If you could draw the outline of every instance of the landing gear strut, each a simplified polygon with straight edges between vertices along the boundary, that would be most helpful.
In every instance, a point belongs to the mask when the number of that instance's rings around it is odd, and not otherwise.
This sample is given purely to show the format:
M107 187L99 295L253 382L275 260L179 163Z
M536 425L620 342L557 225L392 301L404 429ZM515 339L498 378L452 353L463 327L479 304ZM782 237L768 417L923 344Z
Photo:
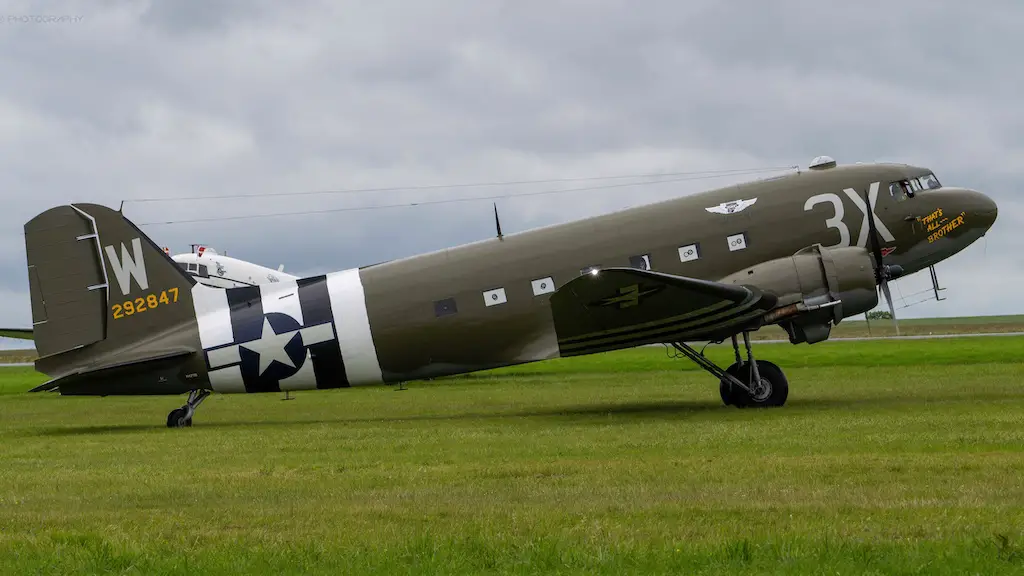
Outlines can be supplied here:
M198 390L192 390L185 405L170 412L167 419L167 427L171 428L184 427L190 427L192 424L192 418L197 407L210 395L211 391L203 388Z
M720 379L720 394L724 404L740 408L751 407L776 407L783 406L788 396L788 381L780 368L771 362L754 359L748 333L743 331L743 338L747 356L746 362L742 357L736 335L731 336L736 360L728 369L723 370L687 344L682 342L673 343L674 348L686 356L708 372Z

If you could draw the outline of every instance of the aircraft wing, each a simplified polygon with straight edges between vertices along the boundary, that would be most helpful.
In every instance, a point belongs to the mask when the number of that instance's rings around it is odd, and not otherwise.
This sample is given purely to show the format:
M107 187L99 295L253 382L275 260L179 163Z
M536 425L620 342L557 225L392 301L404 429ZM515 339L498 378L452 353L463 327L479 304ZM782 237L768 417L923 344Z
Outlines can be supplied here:
M601 270L596 274L584 274L563 285L551 297L550 302L561 356L572 356L656 343L723 339L744 330L759 327L764 314L776 305L777 298L752 286L727 284L631 268L610 268Z
M34 340L32 329L4 328L0 328L0 337L12 338L19 339Z

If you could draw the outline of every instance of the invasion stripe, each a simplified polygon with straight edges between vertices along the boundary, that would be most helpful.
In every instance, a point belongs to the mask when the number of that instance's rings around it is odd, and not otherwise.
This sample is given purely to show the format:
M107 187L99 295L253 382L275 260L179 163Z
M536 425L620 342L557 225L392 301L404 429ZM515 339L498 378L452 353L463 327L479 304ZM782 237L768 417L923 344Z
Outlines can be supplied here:
M677 332L695 329L721 319L736 316L761 302L757 299L752 299L739 305L735 305L723 311L709 314L705 314L685 322L659 326L658 328L641 328L637 326L629 326L616 330L617 334L613 336L604 336L605 332L596 332L559 340L559 344L567 349L601 344L605 342L611 342L618 341L624 338L638 337L644 335L655 336L669 332Z
M728 326L738 326L763 314L762 310L734 309L730 314L710 319L696 326L692 325L681 327L671 327L656 331L639 331L633 334L625 334L615 338L608 338L588 343L578 343L566 346L560 346L560 352L562 356L580 355L606 351L632 346L685 339L696 339L713 331Z
M327 274L327 284L339 343L348 379L350 386L383 383L381 370L369 322L363 287L358 269L351 269Z
M299 302L301 306L301 312L306 326L313 326L324 323L331 323L333 339L308 346L318 389L330 389L350 386L347 375L338 340L337 329L333 327L334 318L326 274L297 280Z
M260 288L256 286L227 289L226 294L229 307L234 342L243 342L261 339L264 313L260 295Z
M685 313L670 317L624 327L588 333L584 335L565 338L559 341L565 343L580 342L600 336L615 336L630 333L643 328L655 329L666 326L674 325L686 320L698 320L715 313L724 308L742 305L743 301L722 300L707 306Z

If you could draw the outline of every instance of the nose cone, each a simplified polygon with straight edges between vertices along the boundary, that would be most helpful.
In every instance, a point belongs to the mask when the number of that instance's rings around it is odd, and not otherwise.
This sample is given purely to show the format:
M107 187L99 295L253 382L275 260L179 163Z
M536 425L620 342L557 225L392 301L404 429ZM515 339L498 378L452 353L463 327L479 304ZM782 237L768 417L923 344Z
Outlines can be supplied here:
M997 218L998 214L998 208L995 202L991 198L980 192L972 190L966 190L966 212L973 217L975 227L983 228L987 231L993 225Z

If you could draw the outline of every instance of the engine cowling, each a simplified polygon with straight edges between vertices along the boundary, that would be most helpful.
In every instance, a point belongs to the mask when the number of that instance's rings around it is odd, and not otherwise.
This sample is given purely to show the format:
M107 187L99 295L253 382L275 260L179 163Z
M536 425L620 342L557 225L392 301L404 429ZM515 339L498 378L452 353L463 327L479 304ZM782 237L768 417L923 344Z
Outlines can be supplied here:
M765 315L765 324L779 323L786 330L792 343L806 342L811 343L819 342L828 338L832 324L837 324L844 318L867 312L879 303L872 256L866 249L858 247L829 248L819 245L814 245L799 251L792 256L768 261L740 271L721 280L725 283L752 285L778 296L778 304Z

